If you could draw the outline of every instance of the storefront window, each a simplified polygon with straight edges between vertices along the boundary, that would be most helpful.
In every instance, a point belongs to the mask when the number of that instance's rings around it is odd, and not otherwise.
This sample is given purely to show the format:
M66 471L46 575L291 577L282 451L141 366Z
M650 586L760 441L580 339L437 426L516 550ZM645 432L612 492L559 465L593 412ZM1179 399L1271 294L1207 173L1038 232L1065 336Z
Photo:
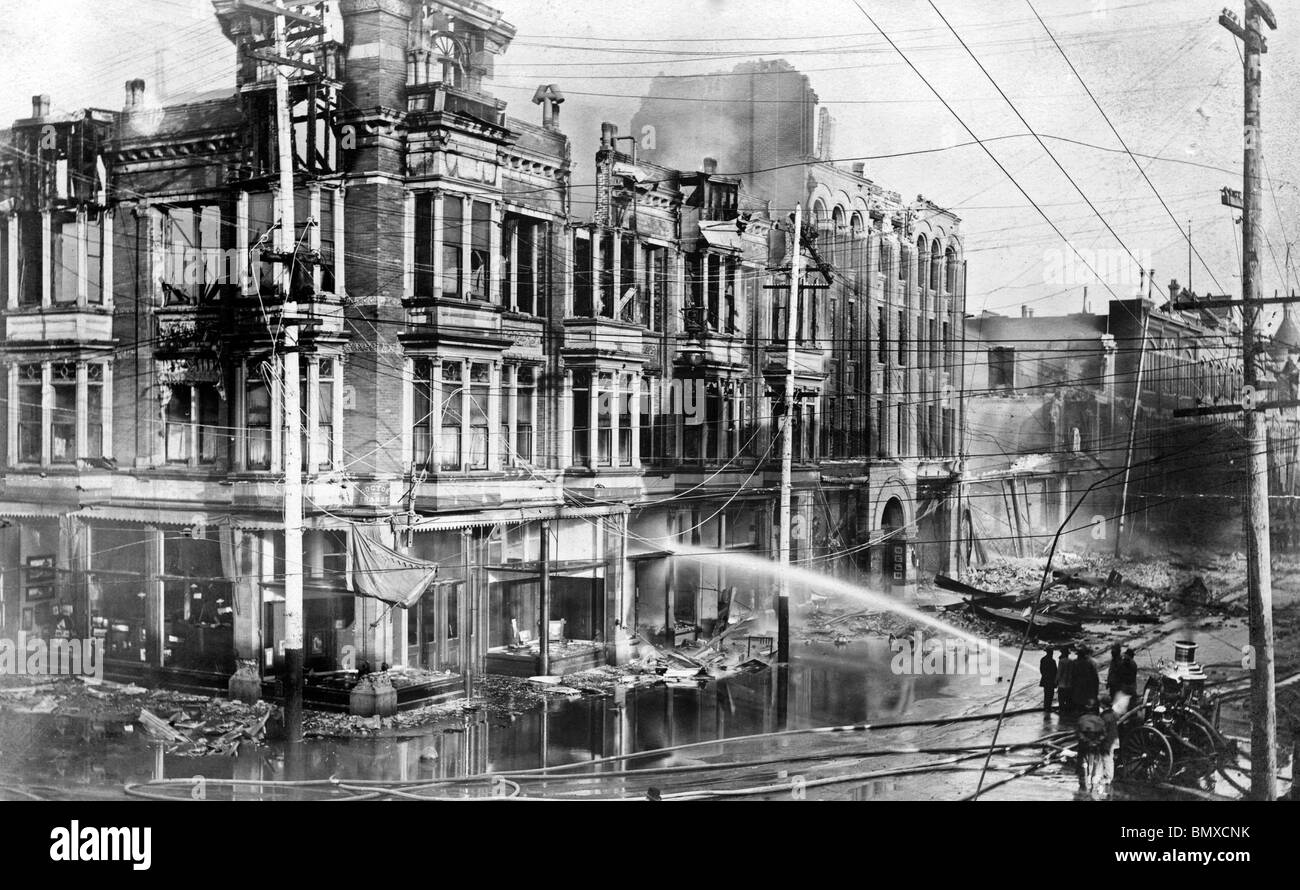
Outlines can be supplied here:
M215 530L197 534L168 533L164 535L163 596L164 637L162 662L164 667L210 672L228 673L234 670L233 607L231 585L223 576L219 541Z
M95 526L90 529L90 575L87 586L91 637L104 640L104 655L111 659L135 663L151 663L157 640L155 627L151 632L149 617L149 596L147 592L148 532L142 529L116 528Z

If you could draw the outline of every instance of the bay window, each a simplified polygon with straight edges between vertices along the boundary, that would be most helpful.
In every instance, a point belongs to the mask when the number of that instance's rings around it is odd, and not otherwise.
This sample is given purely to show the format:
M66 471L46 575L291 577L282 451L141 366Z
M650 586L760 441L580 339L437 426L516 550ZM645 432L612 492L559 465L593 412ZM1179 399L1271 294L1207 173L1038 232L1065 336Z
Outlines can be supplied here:
M492 367L490 363L455 360L436 361L422 357L414 362L412 402L412 461L419 471L435 469L446 472L487 469L489 465L490 420L493 407ZM499 451L504 451L506 439L496 445Z
M9 464L72 464L81 459L96 459L106 455L109 447L106 434L111 406L106 389L108 385L107 365L103 362L62 361L11 365L9 371L9 422L14 433L10 440Z
M428 298L469 299L491 302L496 300L496 281L493 263L493 207L491 203L451 194L423 192L415 197L414 244L414 280L415 296Z

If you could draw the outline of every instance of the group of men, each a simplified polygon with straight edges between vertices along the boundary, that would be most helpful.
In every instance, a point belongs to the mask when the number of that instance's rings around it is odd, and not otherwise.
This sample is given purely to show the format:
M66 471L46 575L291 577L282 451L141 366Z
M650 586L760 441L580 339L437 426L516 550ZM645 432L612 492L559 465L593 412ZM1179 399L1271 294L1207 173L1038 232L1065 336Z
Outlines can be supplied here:
M1109 796L1114 770L1114 755L1118 745L1118 719L1136 693L1138 675L1134 649L1123 650L1117 642L1111 649L1111 658L1106 678L1106 692L1100 692L1099 670L1086 646L1061 647L1059 661L1053 658L1052 650L1047 650L1040 662L1040 684L1044 692L1043 712L1052 711L1053 696L1057 697L1059 714L1066 719L1075 718L1078 744L1080 790L1092 796Z

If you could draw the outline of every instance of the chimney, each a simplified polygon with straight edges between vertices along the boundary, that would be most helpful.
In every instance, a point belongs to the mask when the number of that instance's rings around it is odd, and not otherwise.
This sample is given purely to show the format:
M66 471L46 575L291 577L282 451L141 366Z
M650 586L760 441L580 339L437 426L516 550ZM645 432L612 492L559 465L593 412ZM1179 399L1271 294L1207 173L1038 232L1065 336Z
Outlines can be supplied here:
M146 83L143 79L137 78L125 82L125 95L124 110L129 112L143 106Z
M43 118L48 117L50 113L51 99L48 94L41 94L32 97L32 118Z
M1177 279L1171 279L1168 286L1168 291L1169 301L1171 305L1176 303L1181 293L1181 287Z
M1027 305L1022 305L1021 310L1021 318L1032 318L1034 310Z
M614 148L614 141L618 133L618 129L616 125L610 122L603 122L601 125L601 150L610 150Z
M706 156L703 160L702 165L702 169L704 173L711 175L716 173L718 163L716 158Z
M533 99L533 103L542 105L542 125L545 129L554 130L559 130L559 122L560 104L565 101L564 96L556 84L544 84L537 87Z
M865 162L857 161L852 163L852 170L853 174L859 177L864 177L865 173Z

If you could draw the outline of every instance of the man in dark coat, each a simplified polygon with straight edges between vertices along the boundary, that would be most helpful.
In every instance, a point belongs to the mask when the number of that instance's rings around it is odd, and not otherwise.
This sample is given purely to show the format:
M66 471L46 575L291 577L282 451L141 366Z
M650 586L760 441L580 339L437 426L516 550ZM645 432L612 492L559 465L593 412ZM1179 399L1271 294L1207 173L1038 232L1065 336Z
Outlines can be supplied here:
M1074 709L1072 678L1076 660L1068 648L1062 647L1060 651L1057 679L1057 696L1059 713L1064 717L1072 713Z
M1047 649L1040 662L1040 686L1043 690L1043 712L1051 711L1057 684L1058 669L1051 649Z
M1110 652L1110 659L1106 676L1106 687L1109 694L1113 698L1120 686L1120 678L1122 667L1122 646L1117 642L1112 645Z
M1124 654L1121 663L1121 669L1119 687L1119 691L1131 698L1137 695L1138 668L1135 659L1135 653L1133 649L1127 649Z
M1085 709L1095 712L1100 684L1098 669L1086 646L1080 645L1077 650L1078 658L1074 665L1071 680L1073 704L1076 708Z

